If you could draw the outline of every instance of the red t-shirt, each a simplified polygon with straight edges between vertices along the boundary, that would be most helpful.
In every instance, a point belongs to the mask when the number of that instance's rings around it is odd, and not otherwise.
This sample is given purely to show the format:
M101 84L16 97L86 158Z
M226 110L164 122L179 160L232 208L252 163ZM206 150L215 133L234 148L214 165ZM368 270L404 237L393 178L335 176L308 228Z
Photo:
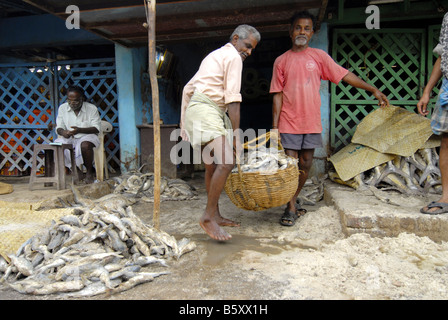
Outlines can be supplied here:
M319 90L322 80L329 80L337 84L349 71L339 65L323 50L309 47L300 52L287 51L276 59L274 63L273 74L270 89L270 93L283 93L283 103L279 119L278 126L279 132L297 134L318 133L322 133L321 114L320 110L321 102Z

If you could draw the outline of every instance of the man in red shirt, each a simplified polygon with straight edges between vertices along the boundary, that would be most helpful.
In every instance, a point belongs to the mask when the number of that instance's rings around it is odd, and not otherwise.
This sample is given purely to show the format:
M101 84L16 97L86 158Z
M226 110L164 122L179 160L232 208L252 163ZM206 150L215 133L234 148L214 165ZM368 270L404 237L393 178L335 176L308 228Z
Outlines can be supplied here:
M371 92L379 102L380 107L388 106L389 103L385 95L376 88L368 84L348 70L338 65L325 51L309 47L309 43L314 33L314 16L306 12L300 12L291 17L290 34L292 42L292 48L277 58L274 65L270 89L270 93L273 93L273 121L272 128L279 130L281 143L287 155L298 159L301 172L297 191L288 204L280 221L281 225L290 226L294 225L296 219L301 215L305 214L306 210L300 207L296 202L299 194L308 176L312 163L315 148L323 147L321 135L322 129L320 108L321 104L319 91L321 80L329 80L337 84L342 80L353 86Z

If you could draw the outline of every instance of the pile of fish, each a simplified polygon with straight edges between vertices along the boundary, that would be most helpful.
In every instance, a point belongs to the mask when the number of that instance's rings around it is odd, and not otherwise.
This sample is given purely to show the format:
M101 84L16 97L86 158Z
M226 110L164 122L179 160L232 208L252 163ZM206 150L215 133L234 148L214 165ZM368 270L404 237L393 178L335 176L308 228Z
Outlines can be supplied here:
M436 148L419 149L419 150L411 156L406 157L396 156L394 159L359 174L353 178L347 181L342 181L334 172L330 174L330 179L339 183L348 185L356 189L367 189L372 186L377 188L395 190L406 195L424 195L430 193L441 194L441 175L439 167L439 157Z
M179 241L173 237L144 223L133 211L129 204L130 198L119 194L111 194L96 200L82 198L76 188L72 186L77 206L73 208L74 214L63 217L25 242L14 255L10 255L8 263L0 256L0 275L2 283L23 294L45 295L57 293L70 297L89 297L104 293L112 294L125 291L139 284L151 281L156 277L167 274L167 260L178 259L184 254L195 249L196 244L185 238Z
M258 172L261 174L267 174L267 175L275 173L277 170L281 170L286 169L289 165L297 163L297 160L291 157L287 156L284 152L274 148L259 147L244 153L240 166L241 172ZM236 167L232 170L232 174L238 172L238 167Z
M140 170L138 172L134 172L122 175L122 176L112 178L115 182L114 193L125 194L136 197L143 201L150 202L154 201L154 173L141 173ZM177 201L198 199L196 189L185 181L181 179L172 179L163 176L161 177L160 192L160 201Z

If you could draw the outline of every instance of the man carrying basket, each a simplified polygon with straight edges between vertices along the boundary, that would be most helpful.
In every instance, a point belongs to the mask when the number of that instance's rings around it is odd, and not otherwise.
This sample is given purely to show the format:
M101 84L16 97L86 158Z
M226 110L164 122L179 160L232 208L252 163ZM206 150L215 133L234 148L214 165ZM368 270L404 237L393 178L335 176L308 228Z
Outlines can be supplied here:
M205 166L205 181L207 193L207 204L204 212L200 220L200 225L211 238L220 241L230 240L232 236L220 227L225 226L240 226L236 222L223 218L220 213L218 204L219 198L224 187L228 176L235 165L233 149L234 147L238 155L241 148L238 131L240 123L240 104L242 97L240 93L243 61L249 56L260 40L260 33L254 28L247 25L239 25L230 37L230 42L206 56L202 62L197 72L184 88L183 93L181 111L181 135L184 140L190 141L194 149L203 147L202 153Z
M329 80L337 84L342 80L355 87L370 91L379 102L380 107L388 106L389 103L385 95L376 88L368 84L348 70L338 65L327 53L322 50L308 47L309 43L314 33L314 16L304 11L296 14L291 18L290 33L292 48L277 58L274 63L273 74L271 82L270 91L273 95L273 118L272 129L279 129L281 142L286 154L299 160L299 167L300 171L298 189L288 204L282 217L280 223L285 226L291 226L295 224L295 220L301 215L305 214L306 210L297 205L297 198L308 176L312 163L315 148L323 147L321 135L322 129L320 109L321 104L319 91L321 80Z

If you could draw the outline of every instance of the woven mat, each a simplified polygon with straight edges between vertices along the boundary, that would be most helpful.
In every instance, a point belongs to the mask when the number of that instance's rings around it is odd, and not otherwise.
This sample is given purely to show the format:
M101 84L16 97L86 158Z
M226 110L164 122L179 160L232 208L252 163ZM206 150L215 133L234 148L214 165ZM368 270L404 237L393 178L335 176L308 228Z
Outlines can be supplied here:
M5 183L1 182L0 183L0 194L5 194L12 193L13 191L13 186L10 184Z
M15 203L0 201L0 255L9 261L8 254L15 254L22 244L29 239L42 230L50 226L52 220L57 221L60 217L74 213L74 208L53 209L47 210L36 210L39 206L39 204L33 203Z
M391 106L388 108L381 108L376 110L365 117L358 125L351 143L329 158L339 176L343 181L347 181L362 172L369 170L398 156L409 156L415 153L418 149L425 148L432 148L440 145L440 138L433 135L430 125L430 120L426 118L399 107Z
M358 174L388 161L392 160L395 156L390 154L384 154L366 146L351 143L329 158L329 159L333 164L337 173L342 180L346 181L354 177Z
M364 145L374 149L382 153L386 153L404 156L410 156L423 146L426 141L433 135L430 125L430 119L424 117L400 107L391 106L387 108L380 108L367 115L358 125L351 141L352 143Z

